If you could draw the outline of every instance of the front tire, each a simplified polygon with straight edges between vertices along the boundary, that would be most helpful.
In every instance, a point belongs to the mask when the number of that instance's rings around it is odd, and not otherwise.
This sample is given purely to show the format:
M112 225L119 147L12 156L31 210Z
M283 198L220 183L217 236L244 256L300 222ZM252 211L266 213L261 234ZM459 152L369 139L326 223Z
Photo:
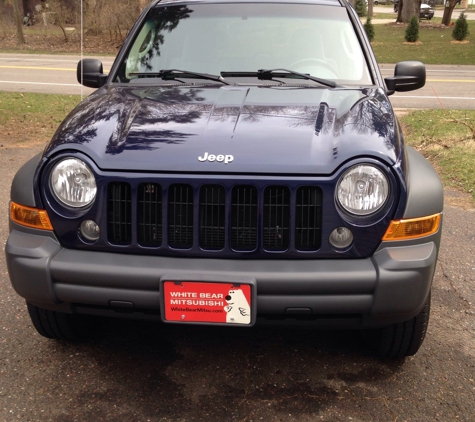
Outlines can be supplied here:
M410 320L400 323L393 324L382 329L377 350L379 356L391 358L402 358L416 354L423 342L426 334L429 321L430 311L430 305L431 299L430 293L420 313Z
M94 323L92 318L88 316L63 313L40 308L27 302L28 313L34 326L38 333L47 338L72 342L82 341L89 337L93 331Z

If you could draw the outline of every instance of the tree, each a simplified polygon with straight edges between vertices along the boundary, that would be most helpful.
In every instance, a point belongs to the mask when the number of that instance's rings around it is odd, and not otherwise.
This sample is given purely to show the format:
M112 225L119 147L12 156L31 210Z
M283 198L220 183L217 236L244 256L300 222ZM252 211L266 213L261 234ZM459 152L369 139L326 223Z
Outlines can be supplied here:
M367 4L367 16L369 17L373 17L373 10L374 0L369 0Z
M127 32L131 28L140 12L140 9L144 3L137 0L123 0L119 1L113 0L85 0L85 20L88 30L88 34L101 35L99 34L109 33L111 38L122 42Z
M442 24L448 26L450 25L453 11L459 0L446 0L445 5L444 12L442 20Z
M64 39L67 44L69 40L68 34L66 28L68 23L70 24L74 15L74 10L69 3L62 0L48 0L48 8L53 14L54 18L51 23L55 25L59 26L63 33Z
M8 1L13 7L14 15L17 31L18 44L22 45L25 44L25 39L24 37L22 25L23 11L19 4L19 0L8 0Z
M409 23L413 15L419 17L420 6L421 4L421 0L404 0L406 1L399 0L399 5L397 22Z
M469 33L468 29L468 25L465 14L462 12L456 22L454 28L452 32L452 38L453 38L458 41L462 41L466 38Z
M375 35L374 26L371 21L371 19L372 18L368 17L365 24L364 23L364 28L367 36L370 41L373 41Z
M405 33L405 38L407 42L416 42L419 38L419 19L418 17L414 15L411 19Z
M396 22L402 23L402 19L401 14L402 16L402 10L404 6L404 2L403 0L399 0L397 3L397 15ZM397 0L393 0L395 1Z

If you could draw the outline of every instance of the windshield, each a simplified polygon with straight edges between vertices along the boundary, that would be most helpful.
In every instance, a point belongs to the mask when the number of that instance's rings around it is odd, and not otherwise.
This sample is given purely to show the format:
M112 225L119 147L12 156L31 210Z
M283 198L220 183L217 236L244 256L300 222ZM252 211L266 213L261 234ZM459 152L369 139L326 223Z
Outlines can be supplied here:
M361 47L344 7L292 4L247 4L197 4L157 7L151 10L128 51L115 80L119 82L137 81L147 73L152 74L167 69L177 69L220 76L222 72L256 72L260 69L286 69L348 84L372 84Z

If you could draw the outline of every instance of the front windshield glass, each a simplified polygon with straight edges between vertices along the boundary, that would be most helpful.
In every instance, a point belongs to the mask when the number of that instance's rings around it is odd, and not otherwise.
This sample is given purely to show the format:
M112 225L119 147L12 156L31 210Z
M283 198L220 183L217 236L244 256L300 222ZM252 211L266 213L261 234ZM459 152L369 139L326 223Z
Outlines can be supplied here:
M372 84L361 48L345 9L341 7L331 6L292 4L196 4L157 7L151 10L138 33L114 81L121 82L136 82L142 73L156 73L165 69L176 69L218 75L222 72L256 72L260 69L284 68L347 84Z

